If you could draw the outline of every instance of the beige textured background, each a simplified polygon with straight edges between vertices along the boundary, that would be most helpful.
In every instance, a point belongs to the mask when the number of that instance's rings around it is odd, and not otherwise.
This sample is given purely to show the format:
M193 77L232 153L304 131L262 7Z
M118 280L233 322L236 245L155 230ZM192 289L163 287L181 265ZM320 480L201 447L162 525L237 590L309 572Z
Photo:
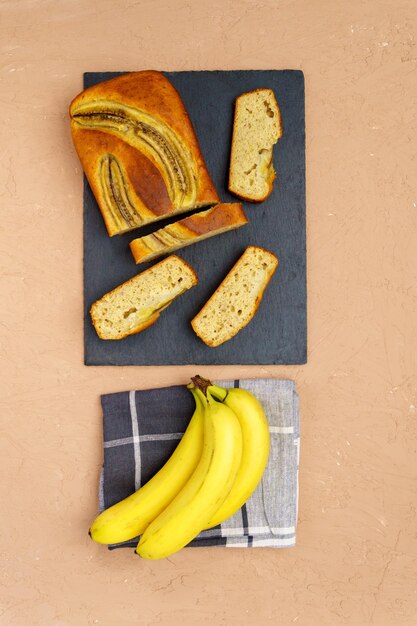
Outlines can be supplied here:
M0 171L1 180L0 449L1 492L0 617L1 626L180 625L412 626L417 623L417 460L417 376L416 353L417 321L416 231L417 21L415 0L216 0L208 3L189 0L1 0L1 113ZM112 553L88 540L87 529L96 509L97 479L101 462L99 393L187 381L194 368L85 368L82 363L82 174L70 142L66 110L70 100L81 88L83 70L131 70L144 69L300 68L305 72L307 100L309 363L301 367L206 368L202 373L211 376L284 376L296 379L302 404L302 448L300 514L297 548L288 550L185 550L165 562L142 562L127 551Z

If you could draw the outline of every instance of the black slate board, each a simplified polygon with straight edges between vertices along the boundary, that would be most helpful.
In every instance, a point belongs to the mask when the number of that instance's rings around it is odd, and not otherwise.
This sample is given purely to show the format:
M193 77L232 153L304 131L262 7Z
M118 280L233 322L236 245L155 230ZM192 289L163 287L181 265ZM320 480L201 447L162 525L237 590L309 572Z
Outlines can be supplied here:
M249 364L298 364L306 362L307 346L306 311L305 160L304 80L302 71L275 70L271 71L234 71L164 72L181 94L194 126L211 176L222 200L226 202L238 201L226 190L235 99L240 93L267 86L274 90L282 114L283 136L274 149L274 161L277 177L272 195L262 204L243 203L250 224L238 230L218 236L176 252L194 268L199 278L199 284L177 299L148 330L119 341L103 341L98 338L92 325L89 313L90 305L105 293L152 264L135 266L128 244L132 239L160 227L162 223L120 236L108 237L101 215L86 179L84 186L84 255L85 361L86 365ZM209 348L193 333L190 322L247 246L252 244L261 246L277 254L279 266L269 285L256 315L249 325L231 340L216 348ZM84 86L88 87L116 76L122 72L84 73Z

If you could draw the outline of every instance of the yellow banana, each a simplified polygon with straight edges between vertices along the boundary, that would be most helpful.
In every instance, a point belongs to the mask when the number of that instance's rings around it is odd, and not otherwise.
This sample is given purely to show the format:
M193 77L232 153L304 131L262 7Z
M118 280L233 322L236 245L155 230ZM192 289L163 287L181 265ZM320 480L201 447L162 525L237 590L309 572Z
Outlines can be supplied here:
M214 514L205 527L207 529L217 525L234 514L248 499L256 488L261 479L268 461L270 446L270 438L268 422L267 418L260 403L255 396L246 390L239 388L224 389L213 384L207 389L214 397L219 399L235 413L239 421L242 432L242 461L233 486L225 501Z
M196 402L195 411L187 428L180 442L170 458L160 470L143 486L130 496L102 512L95 520L90 529L90 535L94 541L105 544L111 544L126 541L136 537L141 534L152 520L156 518L175 497L185 485L199 463L203 448L204 405L200 396L196 391L191 390Z
M237 417L229 407L216 401L207 392L207 397L204 418L204 439L203 452L198 466L184 487L161 514L147 527L138 544L136 552L145 559L160 559L168 556L179 550L197 536L199 532L205 528L215 512L223 503L231 489L240 465L242 449L242 437L241 430ZM198 389L197 394L204 399L204 394Z

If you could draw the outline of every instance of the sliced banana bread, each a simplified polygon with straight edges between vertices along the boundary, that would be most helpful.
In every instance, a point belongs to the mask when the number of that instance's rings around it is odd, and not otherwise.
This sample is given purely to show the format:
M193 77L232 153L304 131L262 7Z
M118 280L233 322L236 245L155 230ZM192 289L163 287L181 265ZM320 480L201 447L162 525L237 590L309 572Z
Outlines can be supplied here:
M280 112L272 89L259 89L254 91L243 94L236 99L229 176L229 190L238 197L249 201L260 202L266 199L272 191L275 178L275 172L272 161L274 145L282 135L282 129Z
M129 335L143 331L157 320L161 311L169 306L174 299L195 285L198 281L196 274L190 266L176 255L172 255L112 290L93 304L90 311L93 323L99 337L106 340L113 339L121 339Z
M240 203L224 203L171 224L149 235L135 239L129 244L136 263L142 263L205 239L240 227L248 223Z
M260 247L249 246L204 306L191 322L194 331L208 346L215 347L230 339L249 323L255 314L262 299L263 294L278 264L278 259L274 254Z

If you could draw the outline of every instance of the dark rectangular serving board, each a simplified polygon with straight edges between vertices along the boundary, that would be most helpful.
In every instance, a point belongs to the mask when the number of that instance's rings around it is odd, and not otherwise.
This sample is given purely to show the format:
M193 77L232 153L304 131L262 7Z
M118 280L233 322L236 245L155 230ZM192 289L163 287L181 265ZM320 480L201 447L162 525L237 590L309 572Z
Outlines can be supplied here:
M294 70L269 70L265 71L202 71L164 72L180 93L189 113L211 176L222 200L226 202L239 201L227 191L227 183L235 98L242 93L262 87L273 88L282 114L283 135L274 148L274 165L277 175L272 195L261 204L243 203L249 224L236 231L216 236L176 252L195 269L199 279L198 285L181 296L163 312L155 324L143 332L118 341L104 341L99 339L91 322L89 310L94 301L116 286L153 264L135 265L128 244L132 239L162 227L162 222L111 239L107 234L102 217L88 183L84 178L84 295L85 361L86 365L281 364L300 364L306 362L307 348L306 303L305 156L304 81L303 72ZM261 246L278 255L279 266L266 290L259 309L252 321L231 340L216 348L207 347L193 332L190 322L249 244ZM85 88L112 78L123 72L89 72L83 75Z

